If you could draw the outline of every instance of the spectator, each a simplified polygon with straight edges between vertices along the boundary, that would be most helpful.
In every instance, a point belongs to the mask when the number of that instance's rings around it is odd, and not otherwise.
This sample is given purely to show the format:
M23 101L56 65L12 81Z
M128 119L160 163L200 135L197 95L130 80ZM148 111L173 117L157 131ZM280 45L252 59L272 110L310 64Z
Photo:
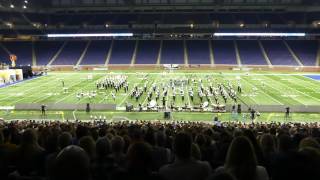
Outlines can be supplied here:
M159 173L167 180L174 180L178 179L191 180L197 179L199 180L203 180L207 178L209 176L211 169L208 163L203 162L195 160L191 157L192 140L190 136L188 134L184 133L178 133L175 138L174 141L173 148L175 155L175 160L173 164L171 164L161 167Z
M116 136L112 139L111 144L111 148L112 154L110 156L113 160L116 166L121 167L125 167L125 154L123 153L124 151L124 142L123 138L119 136Z
M68 146L71 145L72 141L72 135L68 132L64 132L59 136L58 141L58 145L60 149L63 149Z
M243 136L239 136L234 139L231 144L229 148L227 156L224 167L221 167L216 170L217 172L221 171L225 171L230 173L231 174L236 177L237 180L268 180L268 176L267 172L264 167L260 166L258 166L254 149L249 139Z
M17 169L20 175L25 176L32 176L42 174L41 170L43 170L44 162L44 148L40 147L37 141L37 135L34 129L28 129L23 132L23 133L21 141L21 145L18 147L17 152L15 156Z
M93 170L93 178L96 180L106 180L110 179L110 175L115 168L113 159L109 157L109 156L111 152L110 144L109 140L105 137L101 137L103 138L99 138L96 143L96 158L94 161L92 166Z
M320 150L320 146L319 142L318 142L314 139L310 137L306 138L303 138L305 139L301 140L299 145L299 149L301 149L309 147L314 148Z
M152 150L150 145L146 143L142 142L136 142L129 147L127 155L127 167L125 171L115 174L112 179L127 180L127 179L138 180L147 180L152 179L157 180L162 178L157 174L159 173L153 173L152 170Z
M152 150L153 166L153 170L158 171L160 167L168 163L171 159L171 154L170 150L164 147L166 139L166 137L164 133L159 131L155 133L155 146L153 146Z
M83 136L79 141L79 146L84 149L88 156L89 156L90 160L94 160L96 155L96 145L92 137L90 136Z
M77 146L67 146L69 147L64 148L57 156L52 175L49 179L52 180L72 180L70 179L79 180L89 180L91 179L90 170L90 161L89 157L85 151L81 148Z

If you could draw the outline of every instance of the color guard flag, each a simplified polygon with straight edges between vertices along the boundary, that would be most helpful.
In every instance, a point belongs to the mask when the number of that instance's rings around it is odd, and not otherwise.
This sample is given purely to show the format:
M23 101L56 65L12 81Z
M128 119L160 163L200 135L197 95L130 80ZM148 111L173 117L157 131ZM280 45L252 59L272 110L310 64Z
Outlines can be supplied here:
M11 66L13 67L17 66L16 65L17 56L13 54L10 55Z

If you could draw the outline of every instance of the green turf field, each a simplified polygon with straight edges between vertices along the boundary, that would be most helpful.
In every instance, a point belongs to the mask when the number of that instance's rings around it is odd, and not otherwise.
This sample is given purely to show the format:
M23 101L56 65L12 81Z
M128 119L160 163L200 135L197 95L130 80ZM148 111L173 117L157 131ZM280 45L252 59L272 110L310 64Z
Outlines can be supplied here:
M298 105L320 105L320 82L304 76L304 74L259 72L221 72L194 72L190 73L181 71L175 72L163 72L159 71L139 72L87 72L52 72L45 76L6 87L0 89L0 106L14 106L20 103L60 103L83 104L89 102L92 104L96 103L115 104L119 107L124 107L126 102L131 103L136 107L139 103L146 106L147 100L147 93L143 94L138 102L130 97L129 93L125 93L122 88L117 94L115 100L111 96L111 90L97 89L95 82L103 79L108 76L116 74L128 75L129 89L130 93L134 85L142 88L146 82L149 91L152 84L165 85L169 83L170 79L195 79L195 83L188 84L182 87L185 94L185 101L178 94L175 103L178 107L187 104L191 106L199 106L201 102L196 92L198 88L198 80L201 79L205 87L212 83L214 87L219 83L227 84L228 80L235 88L240 78L243 93L238 94L238 99L243 103L249 106L260 105L283 105L287 106ZM112 112L96 112L97 116L101 115L110 118L117 116L124 116L130 119L162 119L162 113L136 113ZM208 120L212 119L212 113L174 113L173 118L179 120ZM0 116L6 119L23 118L39 118L38 112L26 111L13 111L8 114L1 112ZM91 116L78 111L72 112L57 112L52 112L51 117L58 119L65 115L65 119L79 118L87 119ZM299 121L304 118L313 121L320 120L320 114L307 114L301 113L293 116L293 121ZM282 114L278 113L265 113L259 118L264 121L270 121L274 120L279 121L283 120ZM86 92L98 90L95 98L84 97L79 100L75 95L79 92ZM194 101L191 101L188 95L188 88L193 87L195 92ZM169 105L173 101L172 96L172 91L169 87L167 104ZM221 119L228 120L232 119L230 114L227 113L220 115ZM65 93L62 86L62 79L69 90ZM224 103L222 97L218 97L218 102ZM227 104L235 104L232 100L228 99ZM88 75L92 75L93 79L88 79Z

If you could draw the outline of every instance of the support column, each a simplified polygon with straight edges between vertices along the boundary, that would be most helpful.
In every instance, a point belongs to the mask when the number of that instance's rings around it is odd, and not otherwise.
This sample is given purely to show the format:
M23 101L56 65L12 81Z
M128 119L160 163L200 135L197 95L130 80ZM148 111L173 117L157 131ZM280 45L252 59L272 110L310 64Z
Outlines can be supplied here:
M114 40L112 40L110 46L106 59L105 64L106 67L108 65L112 54L114 42Z
M86 45L86 46L81 55L79 59L76 64L76 66L79 66L80 65L82 61L85 56L86 53L91 43L91 40L89 40Z
M270 68L274 66L272 65L270 60L262 44L260 40L258 40L258 43L262 53L264 57L264 58L269 66Z

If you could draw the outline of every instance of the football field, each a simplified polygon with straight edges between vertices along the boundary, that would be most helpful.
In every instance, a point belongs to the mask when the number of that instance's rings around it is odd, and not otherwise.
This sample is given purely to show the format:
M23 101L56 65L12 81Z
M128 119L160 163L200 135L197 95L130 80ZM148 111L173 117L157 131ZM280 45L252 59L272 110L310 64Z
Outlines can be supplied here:
M259 72L233 72L229 71L223 72L190 72L178 71L174 72L154 71L135 72L129 71L125 72L121 71L107 72L100 71L96 72L80 71L82 72L50 72L48 75L29 80L5 87L0 88L0 107L13 107L13 110L9 112L1 111L0 118L9 119L18 119L29 118L39 119L39 112L35 111L20 111L14 110L14 106L25 103L48 104L57 104L61 103L74 104L116 104L118 109L123 109L127 103L133 104L135 108L139 104L146 106L148 102L146 92L137 100L129 95L135 86L142 88L146 86L148 91L152 91L154 85L161 87L169 86L171 81L192 81L183 85L177 87L176 93L169 87L166 107L173 103L177 106L184 106L186 105L194 107L200 106L201 101L196 92L201 84L205 87L218 87L219 84L231 85L235 90L240 82L242 89L242 93L237 93L238 103L243 104L243 107L255 107L256 105L307 106L320 106L320 82L317 74L283 73ZM101 116L109 119L115 116L124 117L131 119L137 119L148 120L161 119L163 114L155 112L151 113L126 113L122 111L107 112L91 112L94 114L89 115L83 112L74 110L76 111L55 111L49 112L48 118L56 119L60 118L67 119L89 119L93 116ZM101 81L107 77L115 77L118 75L126 76L129 84L129 92L127 93L121 88L117 93L112 89L97 88L96 83ZM178 112L172 115L178 120L210 120L215 115L208 113L194 112L196 113ZM297 113L292 115L292 121L315 121L320 120L320 115L316 113ZM272 113L261 113L261 121L282 121L284 116L280 113ZM217 102L221 104L232 105L236 103L230 98L225 102L222 96L218 96ZM230 120L230 113L216 113L224 120ZM192 101L189 96L190 89L194 90L194 97ZM162 88L160 88L160 97L157 103L161 104L162 94ZM214 102L213 97L207 97L209 101ZM85 96L78 97L81 92ZM173 94L177 94L174 101ZM88 95L92 93L96 94L94 96ZM181 91L184 95L180 94Z

